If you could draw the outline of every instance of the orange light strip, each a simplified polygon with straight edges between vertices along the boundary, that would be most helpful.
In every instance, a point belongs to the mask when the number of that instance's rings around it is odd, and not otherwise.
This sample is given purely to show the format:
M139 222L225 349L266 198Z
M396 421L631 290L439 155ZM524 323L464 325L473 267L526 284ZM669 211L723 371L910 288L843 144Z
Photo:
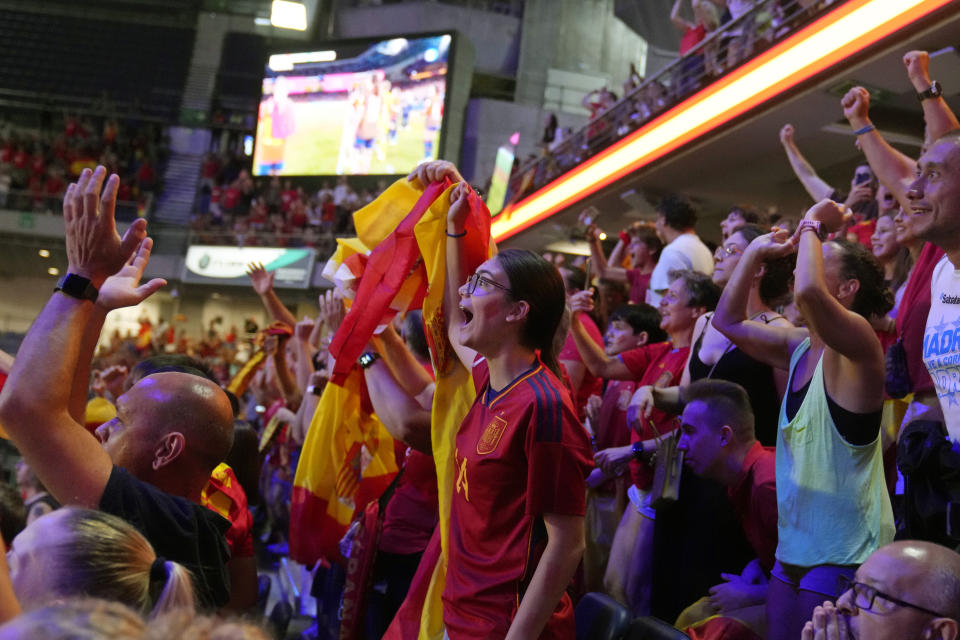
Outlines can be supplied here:
M953 0L851 0L683 102L530 196L506 209L492 220L492 236L499 242L525 229L617 180L731 120L948 4Z

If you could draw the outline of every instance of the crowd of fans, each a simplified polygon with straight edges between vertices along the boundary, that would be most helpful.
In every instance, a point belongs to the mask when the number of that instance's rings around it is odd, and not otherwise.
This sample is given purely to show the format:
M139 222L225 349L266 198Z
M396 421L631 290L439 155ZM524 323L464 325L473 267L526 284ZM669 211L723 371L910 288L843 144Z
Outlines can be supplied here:
M772 45L832 5L833 0L675 0L669 17L680 34L679 59L648 78L642 77L632 64L620 95L605 86L585 95L581 104L589 114L589 123L579 130L559 129L554 118L547 121L539 152L515 164L509 185L508 202L520 200L637 129L655 116Z
M62 196L69 270L12 357L0 353L0 424L22 456L14 488L0 485L0 603L0 637L75 637L76 630L113 637L265 637L266 628L231 617L260 613L256 554L285 554L304 533L292 513L303 465L322 465L306 445L342 406L328 401L335 388L354 389L343 432L359 430L361 417L376 415L385 432L341 453L336 511L356 518L338 551L314 563L318 634L334 633L342 618L341 637L408 637L416 597L427 597L443 539L442 621L446 638L575 638L575 605L586 592L601 592L628 617L655 615L695 638L776 639L960 637L960 556L950 506L960 462L957 371L960 244L960 124L931 80L925 52L904 56L906 72L921 100L928 141L918 160L892 149L869 120L869 92L856 86L842 98L843 112L865 156L845 191L824 182L803 156L788 123L780 133L786 157L814 203L799 221L771 220L747 206L734 206L720 224L721 242L713 251L696 233L697 208L681 194L660 199L655 222L622 229L608 254L599 228L589 221L589 262L508 248L491 255L483 204L450 162L423 163L409 178L410 187L444 213L434 241L410 254L409 231L385 236L384 249L348 266L370 270L379 281L321 295L316 317L294 318L273 289L273 272L251 263L248 276L271 321L267 327L210 325L200 340L185 335L181 318L142 323L139 335L100 337L108 312L141 303L166 283L141 280L153 246L140 219L120 238L111 220L123 178L84 166ZM257 184L240 165L212 157L204 165L206 196L194 231L223 227L305 238L308 233L349 233L349 213L363 202L344 179L312 196L275 177ZM444 298L383 321L384 293L426 270ZM371 496L362 481L385 440L396 468ZM360 359L341 357L361 335ZM362 537L372 515L378 535Z
M65 112L60 123L51 122L39 127L24 127L10 122L0 123L0 207L45 213L57 212L68 183L78 178L83 169L102 165L120 176L118 199L125 215L128 209L135 214L149 195L158 193L162 187L161 174L168 152L162 127L140 121L109 117L79 116Z
M353 233L352 213L370 203L386 186L382 180L375 190L355 189L344 175L334 182L324 181L316 192L309 192L302 186L294 186L293 181L276 176L254 178L239 156L207 154L202 167L202 181L197 209L190 227L200 243L235 244L242 246L302 246L332 249L335 236Z

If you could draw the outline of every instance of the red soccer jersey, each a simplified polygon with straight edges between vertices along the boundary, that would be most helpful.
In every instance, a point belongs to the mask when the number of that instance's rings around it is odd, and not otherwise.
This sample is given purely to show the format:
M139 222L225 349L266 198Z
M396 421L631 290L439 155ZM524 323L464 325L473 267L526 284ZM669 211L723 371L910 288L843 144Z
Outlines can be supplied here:
M756 441L745 457L737 482L728 488L728 495L747 538L765 571L770 572L773 568L778 540L778 512L776 494L776 456L774 447L764 447Z
M637 379L637 386L652 385L658 388L678 385L689 353L689 347L674 349L671 343L665 342L644 346L621 353L619 357ZM653 439L657 434L649 424L652 420L661 436L677 428L672 415L654 408L649 419L643 420L641 434L631 428L631 443ZM630 460L631 481L640 489L648 489L653 479L652 469L646 463Z
M603 380L593 374L585 367L581 383L574 402L578 417L582 420L585 416L584 410L588 398L592 395L601 395L603 388ZM557 358L562 361L583 362L572 333L568 333L567 337L562 349ZM580 314L580 320L587 332L596 344L603 346L604 342L602 334L592 319L587 314Z
M451 509L449 561L443 598L445 627L452 640L463 638L503 638L507 633L544 548L546 537L542 514L583 515L585 508L585 477L593 465L588 435L577 419L570 397L562 383L540 363L498 393L491 389L485 360L474 366L474 379L479 387L478 396L457 433L455 459L457 475ZM572 603L565 593L539 638L575 638Z
M653 272L643 273L638 269L628 269L626 272L628 282L630 285L630 290L629 299L632 304L642 304L646 302L646 295Z

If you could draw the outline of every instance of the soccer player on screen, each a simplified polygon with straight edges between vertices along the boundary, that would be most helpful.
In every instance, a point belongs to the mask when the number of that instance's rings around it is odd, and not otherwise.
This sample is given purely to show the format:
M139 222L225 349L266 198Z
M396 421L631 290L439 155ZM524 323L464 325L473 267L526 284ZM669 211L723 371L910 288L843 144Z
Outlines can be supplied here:
M295 104L290 100L288 81L284 76L277 76L273 83L272 95L260 103L259 119L261 126L261 133L257 163L259 175L279 175L283 169L286 140L296 131Z

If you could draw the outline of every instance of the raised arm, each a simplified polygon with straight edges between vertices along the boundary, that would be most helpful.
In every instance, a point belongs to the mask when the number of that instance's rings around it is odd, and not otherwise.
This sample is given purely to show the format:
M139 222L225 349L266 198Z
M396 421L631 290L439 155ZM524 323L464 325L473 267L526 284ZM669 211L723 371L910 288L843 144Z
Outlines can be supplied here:
M695 28L695 25L684 18L680 15L681 6L684 0L675 0L671 10L670 17L671 21L674 25L676 27L681 30L685 30Z
M96 508L112 469L111 459L94 437L70 413L71 392L85 328L93 315L95 303L59 292L54 294L32 325L21 346L12 372L0 397L0 419L12 441L51 493L60 503ZM94 287L108 290L105 284L108 278L121 270L140 245L144 264L150 245L145 241L145 220L135 220L121 240L116 230L114 215L119 178L112 174L103 189L106 171L102 166L93 171L83 170L78 183L68 186L63 208L68 259L68 273L87 278ZM160 285L153 280L150 285L125 292L129 300L142 299Z
M788 254L795 249L789 241L789 233L783 229L756 238L746 249L725 288L713 316L712 325L752 358L784 370L788 369L791 356L796 346L806 335L806 330L783 327L750 320L747 311L750 290L754 279L758 274L765 258Z
M459 332L464 320L460 307L459 289L465 283L470 270L476 265L464 265L464 245L466 234L466 221L470 210L468 199L474 196L472 190L459 173L453 164L445 161L437 161L421 164L408 178L417 181L423 186L449 178L455 182L459 182L459 186L450 191L451 205L447 215L446 270L444 297L444 317L450 342L464 366L470 371L476 358L476 352L462 345L459 338Z
M907 191L915 176L916 161L893 148L874 127L869 117L869 92L861 87L852 87L841 101L844 114L854 132L862 132L856 138L872 170L879 180L897 199L900 205L906 210L910 210L910 203L907 197Z
M249 263L248 268L248 274L251 279L252 285L272 319L284 323L292 329L296 324L296 318L279 299L273 288L274 273L266 270L262 263Z
M387 430L395 438L423 453L432 455L430 410L422 408L415 398L405 390L393 375L381 357L363 371L372 404L375 412Z
M587 369L595 376L609 379L630 380L635 378L628 368L619 357L610 357L604 352L603 348L594 341L580 320L580 314L589 311L593 308L592 289L576 293L570 297L568 303L571 313L570 331L573 336L579 352Z
M825 279L823 246L814 227L801 225L794 239L798 247L798 253L794 296L807 324L823 341L828 347L858 366L876 367L878 354L882 371L882 354L876 334L866 319L857 313L845 308L829 290ZM840 227L846 214L842 206L830 200L823 200L812 207L805 216L804 220L818 222L829 231ZM841 282L841 289L850 285Z
M795 174L814 201L818 201L829 197L835 190L821 178L817 174L812 166L800 152L794 141L794 129L791 124L787 124L780 130L780 140L792 168Z
M612 266L603 253L601 242L598 235L598 231L594 224L587 229L587 238L593 267L598 278L603 279L627 282L627 270L621 267L616 266ZM626 245L621 237L618 242L611 255L621 255Z
M393 328L391 324L378 336L374 336L374 340L385 362L396 380L410 396L415 397L424 392L425 388L433 383L432 377L416 359Z
M931 143L946 133L960 128L960 123L942 96L925 98L921 101L927 132L927 144ZM924 51L911 51L904 55L903 61L907 70L908 76L916 92L920 94L930 90L933 82L929 73L929 54Z

